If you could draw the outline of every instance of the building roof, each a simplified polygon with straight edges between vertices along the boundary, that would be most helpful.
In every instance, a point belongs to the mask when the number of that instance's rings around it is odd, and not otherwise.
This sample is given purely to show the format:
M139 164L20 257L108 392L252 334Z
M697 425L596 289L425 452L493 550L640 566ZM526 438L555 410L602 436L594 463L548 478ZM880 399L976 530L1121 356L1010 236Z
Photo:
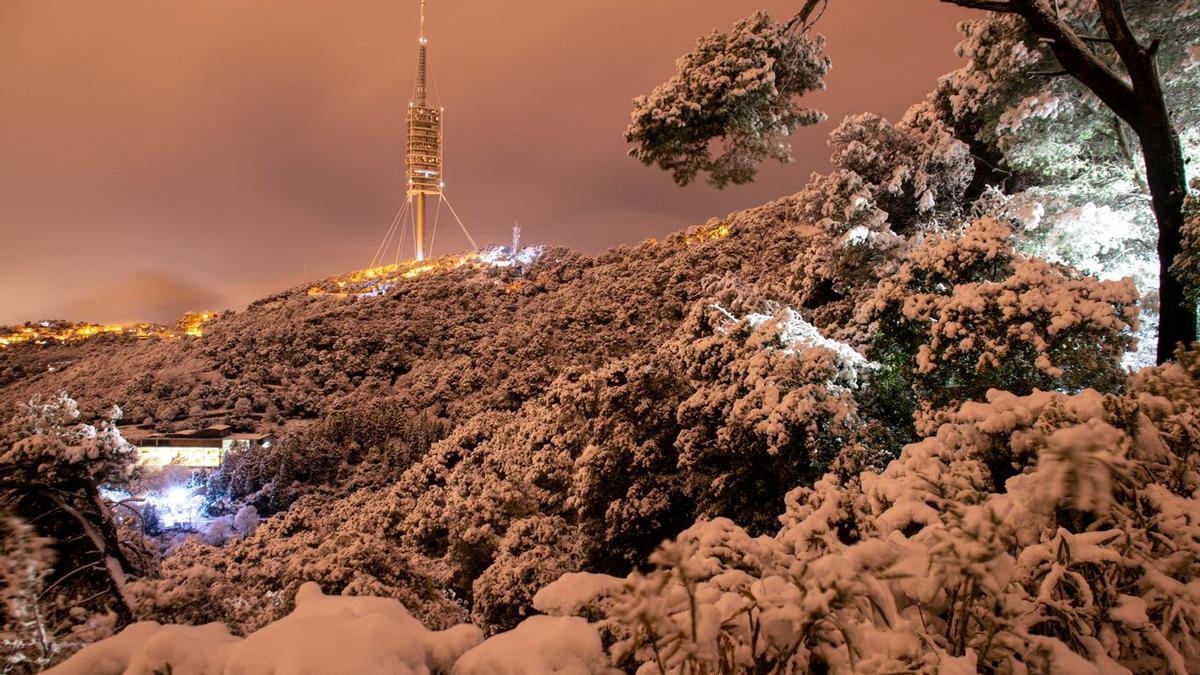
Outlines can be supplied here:
M219 448L227 441L241 441L262 442L272 436L266 433L231 433L231 425L220 424L211 426L198 430L185 430L160 434L143 435L129 440L136 445L147 447L210 447Z
M232 426L225 424L219 424L210 426L199 430L186 430L162 434L166 437L210 438L224 438L229 436Z

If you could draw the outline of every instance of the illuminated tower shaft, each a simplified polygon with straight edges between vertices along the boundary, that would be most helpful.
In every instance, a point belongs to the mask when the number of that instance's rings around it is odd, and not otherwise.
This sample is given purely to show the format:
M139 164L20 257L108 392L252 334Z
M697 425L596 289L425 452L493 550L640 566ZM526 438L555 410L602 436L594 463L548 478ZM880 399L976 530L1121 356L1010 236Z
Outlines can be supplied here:
M425 0L420 0L421 13L415 98L410 104L407 116L408 143L406 156L407 196L414 200L415 236L415 253L418 260L425 259L426 198L430 195L441 196L443 184L442 165L442 109L428 106L426 83L427 40L425 36Z

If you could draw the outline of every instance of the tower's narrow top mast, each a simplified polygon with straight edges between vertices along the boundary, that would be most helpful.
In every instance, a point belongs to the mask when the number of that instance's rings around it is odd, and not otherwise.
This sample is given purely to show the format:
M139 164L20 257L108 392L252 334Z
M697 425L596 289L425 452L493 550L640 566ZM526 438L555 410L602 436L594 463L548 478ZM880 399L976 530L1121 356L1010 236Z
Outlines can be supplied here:
M427 96L426 79L427 39L425 35L425 0L421 0L420 5L420 29L415 99L414 104L424 108L427 104Z

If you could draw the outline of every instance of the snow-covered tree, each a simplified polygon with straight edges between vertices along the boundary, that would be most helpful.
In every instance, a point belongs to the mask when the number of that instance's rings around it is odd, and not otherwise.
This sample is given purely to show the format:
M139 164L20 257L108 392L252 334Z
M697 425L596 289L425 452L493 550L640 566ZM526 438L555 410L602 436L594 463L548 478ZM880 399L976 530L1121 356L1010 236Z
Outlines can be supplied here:
M968 146L954 138L952 129L943 124L924 103L911 107L899 123L894 125L880 117L869 113L847 117L829 138L835 172L822 181L855 184L857 188L843 207L832 211L827 199L812 198L813 205L821 204L822 213L815 213L813 222L842 221L850 240L865 239L880 229L856 214L873 211L897 234L909 234L916 230L954 224L964 211L963 198L975 172ZM865 230L851 233L857 217Z
M996 14L962 24L965 38L958 51L969 60L965 67L944 77L932 100L959 137L970 143L989 182L1002 186L1009 195L999 210L1012 219L1027 251L1053 262L1062 262L1102 278L1133 277L1143 295L1143 335L1152 339L1158 328L1160 268L1156 247L1158 224L1137 133L1112 107L1075 78L1061 76L1059 62L1022 17ZM1190 165L1200 158L1200 106L1196 93L1200 75L1191 57L1198 8L1188 2L1125 0L1123 6L1133 33L1156 44L1156 60L1166 106L1182 144L1184 163ZM1100 34L1107 32L1094 2L1058 2L1059 15L1081 35L1091 36L1094 55L1118 73L1124 68ZM1157 344L1144 339L1136 362L1152 361Z
M634 145L629 154L646 164L655 164L671 173L677 184L688 184L700 173L707 173L709 182L717 186L752 181L759 163L766 159L791 160L787 137L799 126L816 124L826 118L821 112L800 106L797 99L805 93L824 88L823 78L830 66L821 37L807 34L802 18L778 24L761 10L738 22L729 33L716 32L699 40L695 49L678 60L676 75L647 95L635 98L632 119L624 137Z
M19 412L0 429L0 496L15 513L36 524L40 533L54 539L58 565L49 583L57 583L59 611L103 612L110 608L122 622L132 618L126 588L126 575L140 571L131 561L138 557L128 555L132 542L121 540L112 510L113 506L101 495L100 485L125 483L133 472L134 449L122 437L115 424L121 411L113 409L112 418L95 426L78 421L80 415L75 401L63 393L45 400L37 398L21 406ZM71 601L83 603L72 610ZM86 603L80 599L92 596Z
M1199 155L1200 116L1195 94L1200 78L1191 55L1199 9L1183 0L1018 0L1010 2L955 0L955 4L998 12L989 18L965 24L966 40L959 51L972 60L965 68L944 79L936 97L965 138L1007 174L1008 190L1018 193L1014 206L1030 229L1031 245L1042 255L1108 278L1130 273L1144 289L1158 288L1163 320L1157 347L1158 360L1169 358L1177 343L1195 340L1195 305L1184 297L1181 284L1168 270L1182 250L1182 203L1187 191L1187 163ZM1146 306L1153 321L1157 307L1152 298Z
M774 524L763 505L779 501L792 485L806 483L822 473L843 446L849 443L861 425L853 394L870 369L865 359L850 347L827 339L794 310L776 306L738 316L716 303L697 307L684 327L692 337L680 352L687 378L693 382L693 392L676 409L680 431L675 443L685 493L695 502L695 514L730 516L757 530Z
M260 523L260 518L258 512L252 504L247 504L240 507L233 517L232 524L234 529L240 537L245 537L250 536L256 530Z

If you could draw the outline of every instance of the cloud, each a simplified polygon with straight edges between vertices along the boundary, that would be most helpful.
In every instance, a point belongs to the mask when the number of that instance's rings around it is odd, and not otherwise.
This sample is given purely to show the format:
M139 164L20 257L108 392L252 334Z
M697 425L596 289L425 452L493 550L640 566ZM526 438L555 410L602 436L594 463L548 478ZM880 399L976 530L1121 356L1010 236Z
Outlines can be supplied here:
M64 302L54 318L112 323L147 321L166 323L172 322L188 311L223 309L226 303L221 294L195 285L169 272L148 270L119 278L102 286L97 290Z

